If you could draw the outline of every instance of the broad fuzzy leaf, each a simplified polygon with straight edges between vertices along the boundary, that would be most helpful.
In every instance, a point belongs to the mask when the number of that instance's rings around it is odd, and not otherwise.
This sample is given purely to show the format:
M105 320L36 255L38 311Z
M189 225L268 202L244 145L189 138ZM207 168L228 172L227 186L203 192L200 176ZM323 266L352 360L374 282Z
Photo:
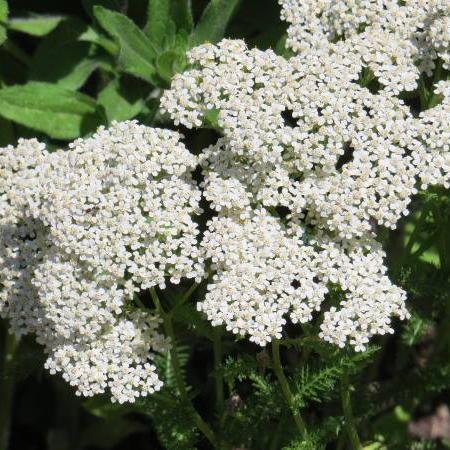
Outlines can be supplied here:
M89 27L79 20L69 19L60 24L57 29L44 39L38 48L33 58L30 70L30 79L34 81L39 81L51 83L55 83L63 87L75 90L82 86L94 70L98 67L99 63L95 58L93 45L87 42L80 42L78 38L84 34ZM54 64L55 60L59 63Z
M11 18L8 23L8 28L12 30L38 37L44 36L52 32L65 18L64 16L52 15L48 15L30 14L30 16Z
M6 31L6 24L8 16L8 5L6 0L0 0L0 46L5 41L7 36Z
M83 94L71 91L56 85L45 83L31 82L25 85L18 85L0 89L0 116L46 134L52 138L67 140L76 138L92 131L104 121L93 99Z
M215 43L222 39L225 34L226 28L240 0L211 0L207 7L206 7L200 20L191 36L191 42L192 46L198 45L207 42Z
M145 99L149 91L148 87L138 80L117 79L110 82L100 93L98 97L98 103L104 107L108 123L114 120L123 121L133 118L141 112L145 105Z
M171 18L170 4L170 0L149 0L147 23L145 27L145 32L160 52L164 49L167 42L174 38L176 27L174 22Z
M84 8L89 15L93 17L94 15L94 7L97 6L102 6L110 10L120 11L121 9L121 0L82 0L82 3Z
M157 52L153 44L143 31L134 24L129 18L122 14L107 9L100 6L94 6L94 13L101 26L116 40L119 45L119 65L122 70L150 82L154 82L156 73L154 62L157 55Z
M173 51L168 51L158 56L156 63L158 74L163 80L169 84L174 74L178 73L183 71L187 64L187 60L184 53L180 53Z
M192 0L171 0L171 16L175 22L178 30L184 30L189 33L192 31L194 24L192 10Z

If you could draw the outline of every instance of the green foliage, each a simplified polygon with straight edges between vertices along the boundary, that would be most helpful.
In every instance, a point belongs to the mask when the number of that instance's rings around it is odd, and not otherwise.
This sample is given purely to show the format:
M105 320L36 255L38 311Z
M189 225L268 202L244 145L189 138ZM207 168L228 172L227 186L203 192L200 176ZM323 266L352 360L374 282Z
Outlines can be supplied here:
M192 304L185 304L177 307L174 313L174 320L185 325L188 329L196 334L196 335L204 337L212 341L213 339L213 329L207 320L206 322L204 315L198 311Z
M181 366L180 375L182 379L186 379L186 365L189 359L190 353L190 349L187 345L172 343L172 349L164 355L157 355L155 358L155 363L158 369L158 371L167 388L174 390L178 389L177 381L172 362L172 359L175 353Z
M325 447L317 442L314 438L309 438L307 439L302 439L291 442L288 446L284 447L283 446L283 450L324 450Z
M129 18L122 14L107 9L101 6L94 6L94 15L100 24L116 41L119 46L119 50L118 59L119 69L153 83L156 75L156 70L153 63L157 54L157 50L152 42Z
M0 89L0 116L26 126L37 131L43 132L57 139L72 139L93 130L101 124L104 120L94 100L83 94L71 91L54 84L31 82L22 86L13 86Z
M279 421L288 418L284 416L286 408L280 387L275 383L270 375L252 356L245 354L237 358L228 358L224 364L223 375L230 394L228 410L224 418L222 431L224 436L237 447L242 446L252 448L270 448L273 440L278 438L283 429L289 433L292 425L290 419L286 421L287 429L275 426ZM269 426L274 430L274 435L265 433ZM238 398L237 405L233 406Z
M149 91L148 86L143 83L135 82L125 77L120 77L110 81L102 91L98 94L98 102L104 109L108 123L114 120L121 121L130 119L136 116L144 109Z
M80 37L85 33L88 27L82 22L76 19L65 20L50 34L42 40L33 57L30 67L30 80L56 84L71 90L76 90L82 86L90 75L99 65L99 53L93 45L87 42L80 41ZM58 64L54 65L54 61L58 61Z
M0 0L0 46L5 41L7 36L6 29L6 24L8 16L8 5L6 0Z
M302 367L296 375L292 378L292 382L296 389L295 394L295 399L299 408L305 407L310 401L321 402L328 400L335 394L335 389L339 382L345 374L357 372L359 370L372 359L374 355L380 348L372 347L363 353L345 354L338 352L316 365L306 365Z
M191 36L191 45L193 46L208 42L216 43L223 37L228 23L230 20L240 0L211 0L207 7L206 7L200 20Z
M180 375L184 382L186 375L186 367L190 354L190 350L189 346L174 343L172 350L165 355L157 355L155 362L158 368L158 372L165 383L163 390L147 401L145 409L146 413L151 415L153 421L160 440L167 449L172 450L193 449L195 443L199 437L198 431L192 416L190 405L185 402L180 394L175 372L172 361L175 352L180 365Z
M162 119L155 109L162 88L168 87L174 74L181 72L188 66L186 53L190 47L204 41L215 42L224 36L226 28L239 4L239 0L206 2L200 9L189 0L82 0L84 14L22 11L8 16L8 3L4 0L0 0L0 45L6 38L6 28L13 34L0 52L0 102L0 143L4 145L14 141L15 132L11 122L25 126L22 132L33 136L33 131L58 140L72 139L88 134L100 123L138 118L144 123L151 124ZM143 29L127 14L128 10L147 12ZM15 43L22 35L33 41L31 55ZM196 14L201 12L199 21L194 28L194 5ZM21 84L22 86L11 86L11 91L3 86ZM66 118L62 124L58 118Z
M174 74L181 72L186 67L187 63L187 59L183 52L178 52L174 50L170 50L160 55L159 55L156 61L156 66L159 76L169 85L172 78Z
M160 51L165 48L168 42L173 39L176 32L176 25L171 16L171 6L169 1L165 0L149 0L148 13L148 19L144 30L147 35Z
M183 30L188 33L190 33L194 26L194 21L192 11L192 0L170 0L170 6L171 16L179 30Z
M29 15L22 17L17 17L13 18L8 21L8 28L11 30L20 32L37 37L42 37L47 35L53 31L66 17L55 15L42 15L31 13Z
M415 312L405 325L402 335L402 339L405 345L412 346L418 344L424 337L427 333L431 331L432 322L422 317Z
M274 372L271 352L221 329L219 335L194 304L204 295L206 282L186 298L187 285L170 286L164 291L163 306L173 323L176 335L171 351L156 356L155 362L164 386L160 392L127 405L112 404L107 396L96 396L88 400L75 398L72 388L42 369L46 357L33 339L23 338L11 361L6 361L5 325L0 323L0 407L14 391L11 450L31 450L156 449L182 450L214 448L199 427L199 417L212 429L221 449L274 450L346 450L352 448L345 429L350 419L344 416L341 394L344 379L348 377L355 425L364 450L427 450L450 448L447 441L415 438L408 430L410 422L433 414L437 405L450 405L450 194L445 188L431 188L419 192L411 205L412 214L404 219L395 231L382 230L379 235L387 251L390 277L406 290L411 318L403 323L392 322L396 335L380 337L366 353L344 352L318 338L319 314L310 325L287 326L280 343L281 362L297 410L307 425L307 436L300 436L279 381ZM292 53L285 47L286 24L279 20L279 3L275 0L87 0L77 2L0 0L0 147L16 142L19 137L39 137L52 149L69 140L91 134L99 124L131 119L184 132L188 148L205 148L219 130L217 110L210 110L204 119L205 130L196 133L176 127L158 109L159 97L174 75L189 67L185 53L193 46L207 42L217 42L225 36L244 38L250 47L269 48L289 58ZM406 103L417 112L441 101L432 91L433 77L423 77L417 91L410 93ZM370 87L377 83L374 74L366 69L358 81ZM331 285L330 305L344 300L342 291ZM152 299L143 294L142 302L152 309ZM448 71L441 70L442 79L449 76ZM180 364L175 370L174 356Z
M0 146L5 146L14 141L15 135L12 123L11 122L0 117Z
M157 394L153 398L149 400L146 408L147 414L151 415L159 440L164 447L169 450L188 450L197 448L196 444L199 439L199 433L194 423L191 418L191 413L186 405L178 395L166 390Z
M101 6L108 9L116 11L122 11L123 2L120 0L82 0L82 3L85 10L91 17L94 17L94 6Z

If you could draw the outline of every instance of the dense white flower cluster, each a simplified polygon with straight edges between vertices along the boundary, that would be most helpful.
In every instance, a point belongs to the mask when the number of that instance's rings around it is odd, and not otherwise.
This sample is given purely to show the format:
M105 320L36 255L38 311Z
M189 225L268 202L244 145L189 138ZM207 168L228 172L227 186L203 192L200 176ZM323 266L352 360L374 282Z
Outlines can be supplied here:
M450 81L440 81L437 85L435 91L435 95L442 96L442 101L436 106L425 111L420 114L419 129L419 135L423 141L421 147L414 154L415 160L415 164L419 169L419 174L423 189L430 185L443 185L446 189L450 188Z
M450 187L450 81L439 81L429 107L416 118L397 93L414 90L421 74L450 68L450 5L448 0L391 0L317 1L281 0L283 18L290 23L288 44L297 54L288 60L269 50L248 49L244 41L232 40L198 46L188 54L192 69L173 78L172 87L163 94L160 107L176 122L190 128L213 124L223 136L196 158L181 144L178 132L143 127L134 122L114 123L110 129L100 128L93 137L72 142L68 151L49 152L37 140L20 141L17 147L0 148L0 315L8 318L15 334L33 332L49 354L46 366L52 373L58 372L84 396L109 391L116 402L132 401L162 387L151 358L154 352L166 351L171 343L158 332L159 317L133 307L133 296L144 290L186 278L200 281L205 273L205 261L211 262L213 274L205 299L197 305L211 321L262 346L281 335L285 322L304 323L319 318L322 338L341 347L347 344L362 352L372 336L393 332L392 317L406 318L405 293L388 279L382 246L375 240L378 226L394 229L418 189L437 184ZM210 219L202 240L193 217L202 212L199 206L201 192L191 175L199 162L203 172L202 192L217 216Z
M203 260L197 245L197 227L192 217L199 212L200 192L190 176L198 161L179 141L180 136L172 131L148 128L133 122L116 123L108 130L102 128L90 139L74 141L69 151L46 152L44 146L35 141L21 141L17 148L9 147L0 151L1 187L1 247L0 252L1 294L0 313L10 319L12 330L17 333L34 332L49 355L46 365L52 373L61 372L80 395L90 396L109 389L114 400L125 402L158 390L162 385L151 362L153 351L166 351L170 343L158 331L160 318L147 312L134 311L126 305L138 291L159 285L164 288L166 279L176 283L183 277L199 279L203 276Z
M26 182L26 174L32 172L46 157L45 145L35 140L20 140L17 147L9 147L0 151L0 314L4 317L11 317L10 325L13 332L18 335L24 334L29 330L36 328L41 320L41 310L35 299L35 292L32 282L34 268L40 261L44 252L49 248L50 244L46 238L46 229L41 223L23 215L23 210L21 206L23 190L18 189L18 185Z
M410 316L405 306L406 293L390 281L386 274L387 269L384 264L385 254L379 243L369 238L361 240L345 241L336 241L328 237L318 241L317 245L322 249L319 264L319 275L324 282L339 286L345 293L345 299L325 312L321 328L320 337L341 347L348 343L354 347L356 351L363 351L372 336L393 333L391 323L392 317L398 317L402 320Z
M191 61L201 67L174 78L171 90L162 98L162 105L175 120L189 127L199 126L212 110L218 110L218 123L225 137L213 148L208 149L203 157L206 174L206 196L216 209L233 206L244 206L250 202L250 196L267 207L283 206L289 208L292 215L318 227L338 233L343 239L361 235L372 230L374 223L394 228L397 221L406 211L411 195L415 193L415 176L417 172L408 153L410 147L417 144L409 110L400 100L387 95L373 94L352 81L352 75L342 66L323 66L319 55L305 60L296 57L288 62L269 51L247 50L243 41L223 41L217 46L207 45L196 48L191 54Z
M312 317L312 312L319 310L327 289L320 281L314 279L317 273L317 254L312 246L302 245L302 231L299 226L286 231L278 219L271 216L263 209L256 209L246 220L230 215L220 216L211 220L203 241L203 245L216 273L213 277L204 301L199 304L199 309L205 312L213 325L225 324L228 330L244 335L249 334L251 340L263 346L274 337L279 338L288 313L294 322L308 322Z
M435 61L438 57L442 59L444 68L450 68L450 5L448 0L407 0L403 2L396 0L356 0L352 1L310 0L306 1L294 0L278 0L282 7L282 18L289 23L287 45L300 55L311 50L315 53L327 49L332 52L335 46L346 45L348 54L360 58L364 65L371 68L380 83L396 93L402 90L414 90L421 71L430 72L435 66Z
M313 313L319 311L331 285L337 285L344 291L344 299L338 308L333 307L324 314L320 335L323 339L342 347L348 342L358 350L363 350L372 335L394 332L391 326L391 316L407 317L408 313L405 307L405 292L393 285L385 274L386 269L383 263L384 253L379 244L372 240L361 242L336 242L326 237L310 241L304 237L304 230L300 226L292 224L286 227L276 218L263 209L256 209L246 218L230 215L221 215L211 220L203 241L206 254L212 261L215 272L204 301L198 304L200 310L205 312L213 325L225 324L227 329L237 334L249 335L251 341L263 346L275 338L281 338L282 329L288 316L293 323L305 323L313 320Z
M362 351L372 335L392 332L391 317L407 318L404 292L392 284L386 275L383 251L374 239L377 224L394 229L400 218L408 213L408 205L420 178L423 184L448 184L448 105L446 100L415 118L408 107L388 89L374 93L358 84L364 65L354 52L347 53L346 43L338 43L285 60L270 51L248 50L244 42L225 40L216 45L206 44L192 50L189 56L193 69L174 78L171 89L164 94L161 104L175 122L191 128L214 122L223 135L216 144L203 151L200 160L204 175L204 195L219 215L210 222L202 244L216 271L205 300L199 306L214 324L226 324L227 328L263 345L280 334L287 316L294 322L312 320L312 311L318 311L331 285L337 284L346 299L324 313L321 337L342 347L347 342ZM440 83L437 92L445 95L447 84ZM303 226L312 237L303 239ZM279 218L278 213L280 206L287 211Z

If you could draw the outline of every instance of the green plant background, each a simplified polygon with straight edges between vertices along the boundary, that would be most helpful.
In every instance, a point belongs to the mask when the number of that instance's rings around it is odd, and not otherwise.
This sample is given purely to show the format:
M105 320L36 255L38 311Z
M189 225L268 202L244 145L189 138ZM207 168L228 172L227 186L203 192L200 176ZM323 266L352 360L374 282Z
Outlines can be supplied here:
M411 321L396 324L396 335L377 338L363 355L341 350L317 340L317 323L301 328L289 325L282 340L264 350L212 327L195 308L195 301L205 293L204 283L190 293L188 285L158 293L166 319L166 332L176 331L174 350L157 361L165 386L160 393L127 406L112 405L106 396L86 400L75 397L72 388L43 369L44 354L30 336L17 341L6 333L7 323L0 323L0 450L195 449L213 448L258 450L343 449L429 449L450 448L445 439L420 439L409 434L408 428L416 419L433 415L439 405L450 403L450 195L445 189L430 189L415 196L411 213L394 232L379 231L388 253L390 277L408 292ZM277 0L20 0L0 1L0 145L14 144L19 137L38 137L52 149L64 146L69 140L90 134L98 125L135 118L144 124L174 128L158 109L158 98L169 85L172 75L187 68L186 50L205 41L216 42L223 37L243 38L251 47L270 48L289 57L283 43L287 26L280 21ZM449 76L442 70L433 77L421 79L420 89L404 98L416 114L440 101L431 94L433 82ZM213 128L194 131L183 130L187 147L196 153L217 138ZM156 294L140 299L146 305L155 304ZM342 294L334 292L335 301Z

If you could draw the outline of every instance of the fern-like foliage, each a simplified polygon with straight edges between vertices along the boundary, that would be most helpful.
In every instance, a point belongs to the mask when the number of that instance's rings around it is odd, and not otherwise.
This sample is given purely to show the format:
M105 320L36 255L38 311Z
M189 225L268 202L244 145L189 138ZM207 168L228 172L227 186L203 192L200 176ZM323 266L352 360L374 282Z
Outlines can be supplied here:
M178 359L180 367L180 371L183 381L185 381L186 371L186 366L190 356L190 347L173 341L171 350L165 354L160 354L154 357L155 364L158 370L158 373L164 383L164 385L172 389L178 389L177 383L174 371L172 358L176 355Z
M372 345L366 352L360 353L345 353L338 351L326 360L318 364L309 363L300 368L300 370L291 377L292 384L295 388L295 392L294 399L299 408L304 408L308 403L312 401L320 403L331 399L336 393L336 387L345 373L350 374L359 370L366 364L371 361L373 356L380 349Z
M151 416L153 422L160 441L168 450L188 450L196 448L196 444L199 439L199 432L193 420L189 405L180 396L178 384L173 367L173 359L176 354L180 368L180 372L183 383L186 381L186 368L190 355L190 347L173 341L171 350L165 354L162 354L155 357L155 362L158 372L164 383L163 389L145 401L145 413Z
M306 439L302 439L291 442L288 446L283 447L283 450L324 450L326 446L324 446L318 442L317 441L314 437L309 437Z
M145 401L145 411L151 418L158 436L159 442L168 450L192 450L197 448L197 443L200 437L198 430L192 420L188 405L181 398L178 393L172 391L168 386L161 391Z

